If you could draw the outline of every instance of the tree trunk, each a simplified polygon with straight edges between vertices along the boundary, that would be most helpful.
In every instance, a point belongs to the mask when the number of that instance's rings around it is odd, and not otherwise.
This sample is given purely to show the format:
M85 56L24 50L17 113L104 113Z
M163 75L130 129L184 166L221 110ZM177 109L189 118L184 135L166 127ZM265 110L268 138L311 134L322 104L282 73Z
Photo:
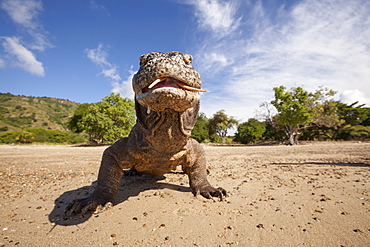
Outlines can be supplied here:
M295 145L295 140L294 135L290 133L288 137L288 144L291 145Z
M226 137L224 136L221 137L222 141L222 144L225 144L226 142Z
M294 145L298 144L298 136L299 134L296 128L294 128L286 126L285 131L284 131L288 138L288 145Z

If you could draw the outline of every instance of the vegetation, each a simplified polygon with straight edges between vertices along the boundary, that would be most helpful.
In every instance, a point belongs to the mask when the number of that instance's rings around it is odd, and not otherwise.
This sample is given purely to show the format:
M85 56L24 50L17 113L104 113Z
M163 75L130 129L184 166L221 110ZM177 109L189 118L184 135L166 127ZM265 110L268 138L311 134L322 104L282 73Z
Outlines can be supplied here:
M25 96L19 95L13 95L9 93L0 93L0 132L9 131L20 131L26 128L45 128L66 131L68 119L72 116L74 111L78 104L79 103L72 102L68 100L58 99L54 98Z
M21 143L31 143L34 138L33 133L32 133L28 131L23 131L16 137L16 141L17 140Z
M68 100L44 97L38 97L18 95L13 95L9 93L0 93L0 143L4 144L17 143L21 143L25 144L30 143L81 143L86 142L86 136L67 132L67 120L72 116L74 111L79 104Z
M82 123L83 119L89 112L89 108L90 104L86 103L84 104L78 105L73 115L69 120L67 125L68 129L76 133L80 133L84 131L84 127Z
M370 108L360 105L356 101L352 104L347 104L340 102L334 100L335 91L321 87L314 92L309 92L299 87L288 90L283 86L274 88L274 99L269 103L263 102L261 106L262 113L256 118L251 118L246 122L237 124L237 129L233 141L245 144L272 141L284 142L291 145L297 144L299 140L307 141L348 140L360 140L358 141L370 140ZM222 137L227 142L233 139L230 137L226 137L227 126L234 125L238 122L232 117L228 117L223 109L214 114L213 118L209 119L201 112L191 136L200 142L222 142Z
M332 90L321 88L314 93L307 92L300 87L293 88L288 92L284 86L280 86L273 89L275 93L275 99L270 102L277 110L278 114L274 116L274 119L275 127L283 130L287 136L288 142L291 145L297 144L299 135L301 134L300 130L316 126L334 127L340 124L339 118L336 112L337 110L336 105L332 97L336 93Z
M222 143L226 143L226 139L228 130L233 127L238 125L238 121L233 117L228 117L224 110L220 110L213 115L213 118L210 119L208 124L209 132L211 139L217 139L214 137L216 133L220 139L221 138Z
M338 116L340 120L340 124L335 128L331 128L332 138L342 140L357 140L361 141L370 139L370 108L365 108L364 105L358 105L358 101L351 104L345 104L337 101Z
M235 140L244 144L261 142L263 140L264 134L266 131L266 123L264 122L260 122L256 119L251 117L248 121L240 124L237 129L237 133L235 137Z
M233 138L228 137L227 134L228 130L238 124L237 120L233 117L229 117L225 112L225 110L220 110L214 114L212 118L208 119L204 113L200 113L198 117L197 121L192 132L192 136L191 137L195 139L199 142L203 142L224 143L231 142Z
M351 104L346 104L334 100L335 91L324 88L320 88L314 92L309 92L300 87L292 88L288 90L283 86L273 88L275 98L269 103L262 103L260 109L264 112L255 118L250 118L245 122L240 123L233 117L226 114L225 110L218 111L209 119L204 113L200 113L191 135L200 142L228 143L233 141L245 144L272 141L285 142L291 145L297 144L299 140L319 141L328 140L356 140L361 141L370 140L370 108L366 107L355 102ZM81 143L89 141L96 143L111 143L120 138L128 135L135 121L134 102L113 93L104 98L100 102L91 104L79 104L66 100L43 97L36 97L16 96L9 93L0 93L0 143L6 144L13 143ZM237 130L234 136L228 136L228 131L236 126Z
M197 119L197 121L192 131L192 135L191 137L195 139L199 142L209 142L209 138L208 121L209 121L205 114L204 113L200 113Z
M271 101L271 104L264 103L260 106L264 111L261 122L253 120L253 123L243 123L239 125L235 140L245 143L252 143L256 141L286 141L287 144L294 145L298 143L298 139L303 140L370 140L370 108L365 108L364 105L357 105L357 102L349 105L334 100L335 91L321 87L313 93L306 91L299 87L286 91L285 87L281 86L274 89L275 95L275 99ZM257 126L265 126L265 131L262 135L256 130Z
M77 133L84 131L89 135L89 140L94 143L101 143L105 142L112 143L118 139L128 135L135 122L135 116L134 101L126 98L122 98L119 94L112 93L97 103L86 105L80 105L76 110L74 115L70 119L68 125L69 129Z
M41 143L60 144L64 144L85 143L88 139L83 135L56 130L51 130L39 128L29 128L22 131L7 132L0 134L0 143L2 144L23 143L21 144L30 143Z

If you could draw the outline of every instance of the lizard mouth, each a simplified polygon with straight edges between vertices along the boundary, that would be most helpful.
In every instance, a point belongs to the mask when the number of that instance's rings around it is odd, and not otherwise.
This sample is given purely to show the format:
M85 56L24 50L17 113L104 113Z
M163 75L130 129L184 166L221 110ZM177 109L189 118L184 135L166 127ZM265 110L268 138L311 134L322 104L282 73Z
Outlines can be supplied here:
M156 90L156 89L165 88L179 88L190 91L199 92L209 92L209 91L193 87L190 86L183 82L172 77L161 77L163 78L158 78L155 80L148 86L142 90L142 93L144 93Z
M141 106L147 107L147 113L149 114L151 110L157 112L162 111L166 109L170 109L174 110L178 112L184 112L185 110L195 106L199 102L200 96L197 92L208 92L208 91L194 87L190 86L184 82L173 77L165 76L167 77L160 77L151 82L149 85L142 89L140 93L136 94L135 98Z

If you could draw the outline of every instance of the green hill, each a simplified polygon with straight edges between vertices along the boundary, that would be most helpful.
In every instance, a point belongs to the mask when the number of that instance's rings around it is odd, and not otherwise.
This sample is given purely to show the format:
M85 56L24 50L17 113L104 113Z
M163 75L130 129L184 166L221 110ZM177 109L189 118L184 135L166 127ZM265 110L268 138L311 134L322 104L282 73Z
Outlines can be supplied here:
M68 100L46 97L35 97L31 96L15 95L8 93L0 93L0 133L8 131L18 131L27 128L41 128L46 129L66 131L68 118L72 116L79 103L73 102Z

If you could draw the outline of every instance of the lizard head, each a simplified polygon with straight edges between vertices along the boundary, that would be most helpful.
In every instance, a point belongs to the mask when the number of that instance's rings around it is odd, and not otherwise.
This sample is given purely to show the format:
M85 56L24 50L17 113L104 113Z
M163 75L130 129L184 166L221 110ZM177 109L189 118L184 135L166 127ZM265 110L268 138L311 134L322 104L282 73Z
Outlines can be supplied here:
M161 111L165 109L172 109L179 112L183 112L190 108L191 108L198 104L200 99L199 92L208 92L201 89L201 79L199 73L192 67L192 56L190 55L179 52L162 53L158 52L153 52L140 56L140 68L134 76L132 81L135 94L135 98L139 104L153 111Z

